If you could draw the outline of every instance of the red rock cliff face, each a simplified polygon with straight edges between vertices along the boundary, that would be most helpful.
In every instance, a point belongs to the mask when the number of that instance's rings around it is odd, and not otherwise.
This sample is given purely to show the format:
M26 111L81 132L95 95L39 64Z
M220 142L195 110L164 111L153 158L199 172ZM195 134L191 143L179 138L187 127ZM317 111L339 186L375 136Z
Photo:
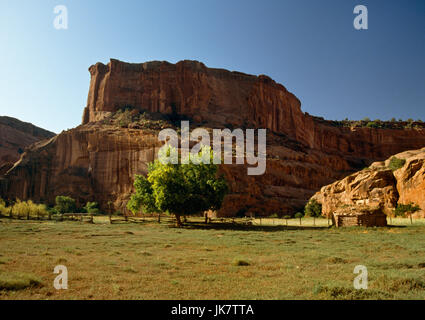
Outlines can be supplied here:
M141 109L168 114L177 113L191 117L197 122L202 122L211 127L221 127L226 126L256 128L266 128L274 132L281 133L312 148L327 152L335 152L370 159L383 159L402 150L419 148L425 145L425 130L380 130L368 128L336 128L323 123L316 122L314 118L302 112L300 101L282 85L263 75L255 76L219 69L208 68L201 62L187 60L172 64L165 62L150 62L139 64L131 64L112 59L108 65L99 63L89 68L91 80L87 106L84 111L83 124L103 119L109 113L128 105Z
M37 127L29 123L23 122L17 119L9 117L1 116L0 119L0 175L4 174L9 169L13 166L13 163L17 161L28 146L36 142L44 139L53 137L55 134L46 130Z
M157 137L158 132L126 128L118 128L100 121L119 108L129 105L140 109L167 114L179 114L188 116L205 127L219 128L224 127L268 128L267 165L266 173L261 176L248 176L245 165L224 165L220 168L229 182L231 191L218 215L231 216L239 212L253 212L264 215L276 213L285 214L293 213L301 208L309 198L323 186L331 183L377 160L383 160L392 154L425 146L425 133L423 129L396 130L361 128L356 129L332 127L325 121L318 121L301 111L299 100L282 86L264 75L259 77L217 69L209 69L199 62L183 61L174 65L166 62L152 62L141 64L130 64L112 60L108 65L98 64L90 67L91 81L87 106L84 111L82 126L62 133L48 142L34 145L7 174L0 187L0 195L10 199L17 198L53 202L56 195L71 195L83 204L87 201L98 201L105 210L124 210L130 195L135 174L146 174L147 163L153 160L160 146Z

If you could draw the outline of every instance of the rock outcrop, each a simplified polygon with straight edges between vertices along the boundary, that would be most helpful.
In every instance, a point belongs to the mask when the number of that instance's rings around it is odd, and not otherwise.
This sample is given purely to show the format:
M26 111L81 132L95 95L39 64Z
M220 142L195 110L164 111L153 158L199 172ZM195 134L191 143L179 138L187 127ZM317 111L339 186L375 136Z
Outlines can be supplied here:
M20 158L26 147L36 142L44 139L53 137L55 134L53 133L30 124L11 117L0 116L0 175L4 174L7 170L11 168L16 161Z
M111 114L129 105L134 112L143 111L165 115L170 119L177 119L182 116L192 119L191 125L213 128L268 128L266 173L261 176L248 176L244 165L222 165L221 170L228 179L231 191L218 215L225 216L253 212L264 215L275 213L288 214L300 209L311 196L324 185L328 184L362 168L377 160L382 160L392 154L425 146L425 129L409 129L403 130L335 127L331 122L320 120L302 112L299 100L282 86L266 76L255 76L218 69L211 69L197 61L182 61L176 64L164 62L151 62L133 65L112 59L108 66L100 63L90 67L91 81L87 104L83 116L83 125L62 133L48 142L34 145L7 174L1 188L1 195L9 199L16 198L52 202L56 195L71 195L82 203L89 201L98 201L104 210L124 210L131 191L134 175L146 173L146 164L154 158L160 145L157 140L158 131L131 124L115 126L110 123Z
M391 157L385 161L373 163L370 167L349 176L332 184L322 187L321 190L312 197L322 204L323 212L324 215L331 215L347 207L351 208L356 207L362 208L365 206L372 208L381 208L384 213L391 215L397 204L406 204L413 203L420 206L421 210L414 214L417 216L425 216L425 147L424 149L403 152L395 155L394 157L405 161L404 165L396 170L390 168Z

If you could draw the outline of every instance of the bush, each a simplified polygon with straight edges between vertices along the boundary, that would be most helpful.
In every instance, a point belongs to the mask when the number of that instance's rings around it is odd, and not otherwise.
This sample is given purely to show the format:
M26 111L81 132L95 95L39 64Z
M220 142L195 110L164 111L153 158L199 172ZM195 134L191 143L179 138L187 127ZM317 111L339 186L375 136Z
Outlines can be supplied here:
M233 260L233 265L236 266L248 266L251 264L247 261L242 259L239 259L237 258Z
M99 208L98 207L98 203L96 202L87 202L87 203L84 208L85 209L87 213L96 214L100 212Z
M76 201L70 197L66 196L57 196L55 200L56 204L55 208L56 212L61 214L66 213L74 213L76 210Z
M405 159L400 159L396 157L392 157L389 164L389 168L393 171L395 171L403 167L406 161Z
M48 214L48 210L46 205L42 204L36 204L32 201L30 200L26 201L22 201L18 199L14 205L12 207L12 215L19 216L31 216L36 217L47 216Z

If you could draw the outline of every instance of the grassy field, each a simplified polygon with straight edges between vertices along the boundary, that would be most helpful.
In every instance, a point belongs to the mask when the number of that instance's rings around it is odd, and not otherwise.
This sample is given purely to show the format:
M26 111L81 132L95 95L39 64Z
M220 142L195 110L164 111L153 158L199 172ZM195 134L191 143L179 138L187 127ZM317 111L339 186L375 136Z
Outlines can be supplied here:
M425 299L425 223L417 219L412 227L408 219L393 221L397 226L386 228L348 228L344 229L328 228L326 219L317 219L315 228L312 220L306 219L299 226L299 220L289 220L271 219L256 220L253 226L241 226L242 220L237 220L237 224L215 223L205 226L200 219L191 219L191 223L183 229L174 228L171 221L165 221L158 225L154 220L137 223L125 223L109 224L109 219L95 217L95 225L80 222L30 221L13 220L0 218L0 299ZM356 290L352 287L355 276L353 272L355 265L365 265L368 269L370 287L366 290ZM66 265L69 273L69 289L57 291L53 286L55 265Z

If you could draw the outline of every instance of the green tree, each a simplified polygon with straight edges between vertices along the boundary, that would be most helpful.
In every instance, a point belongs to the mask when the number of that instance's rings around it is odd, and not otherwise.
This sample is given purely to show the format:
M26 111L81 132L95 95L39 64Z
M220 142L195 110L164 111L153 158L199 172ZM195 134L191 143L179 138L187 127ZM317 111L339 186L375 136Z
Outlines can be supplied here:
M56 205L55 208L56 212L63 214L64 213L74 213L76 210L76 201L70 197L66 196L57 196L55 200Z
M301 212L297 212L295 215L295 218L299 219L300 225L302 225L302 219L304 216L305 215Z
M406 205L404 204L398 204L395 210L394 211L395 216L404 216L407 214L408 214L410 218L411 224L413 224L412 218L412 214L416 212L421 210L421 208L413 203L410 203Z
M315 224L315 220L316 218L321 216L322 212L322 205L314 199L313 199L309 201L305 207L304 214L305 212L305 216L309 217L313 217L314 221L314 226Z
M216 210L220 209L224 198L228 190L227 183L223 177L218 177L218 165L212 163L213 155L211 148L207 147L203 147L198 155L208 156L211 164L201 163L197 164L194 158L190 156L187 164L165 164L158 160L149 165L147 177L141 176L136 176L134 185L135 191L126 207L133 212L138 212L141 208L146 212L166 212L175 215L178 227L182 226L181 215L193 215L202 213L208 210ZM167 152L168 156L176 151L170 148Z

